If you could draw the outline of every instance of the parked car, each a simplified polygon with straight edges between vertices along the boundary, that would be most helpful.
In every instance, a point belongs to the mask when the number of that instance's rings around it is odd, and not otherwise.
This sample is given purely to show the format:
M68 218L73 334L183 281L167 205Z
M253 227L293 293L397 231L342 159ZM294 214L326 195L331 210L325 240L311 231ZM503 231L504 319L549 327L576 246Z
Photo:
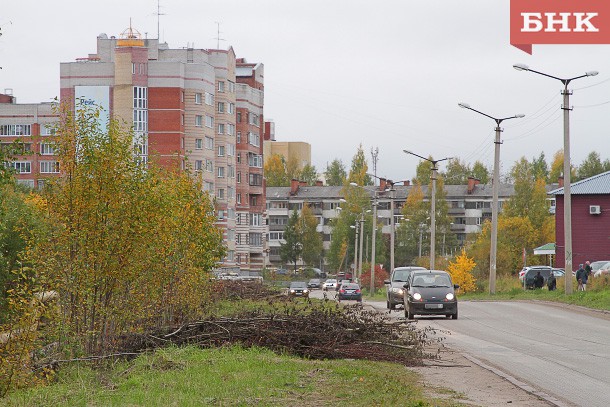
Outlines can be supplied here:
M320 289L322 284L320 279L310 279L307 285L308 288L313 289L315 288Z
M455 290L460 286L452 284L451 276L446 271L432 270L418 271L411 272L408 282L405 285L404 302L405 318L410 319L414 319L415 315L444 315L458 320L458 304Z
M592 276L594 277L598 277L603 274L609 274L608 268L609 270L610 266L610 260L603 260L601 261L595 261L591 263L590 262ZM605 270L602 273L601 270Z
M323 289L326 291L330 289L336 289L338 283L336 279L327 279L324 283L323 285Z
M344 283L339 290L337 297L338 301L345 300L355 300L362 303L362 293L359 284L355 283Z
M314 268L311 270L313 270L317 277L324 278L328 277L327 276L327 274L318 268Z
M547 278L548 276L549 271L550 273L551 267L549 266L540 265L536 265L534 266L529 266L523 267L523 268L519 273L519 280L522 284L523 283L524 277L527 272L532 269L540 270L540 271L544 269L547 270ZM534 277L535 275L537 273L534 273Z
M281 268L276 270L276 274L281 275L286 275L288 274L288 270L286 269Z
M542 267L531 267L524 275L524 285L526 289L534 289L534 279L539 271L544 281L545 286L552 270L555 278L560 278L565 276L565 272L563 269L553 268L544 266Z
M309 290L306 283L301 281L296 281L298 282L291 282L289 289L289 296L294 297L303 297L307 298L309 295Z
M393 270L389 280L385 280L384 283L386 286L386 305L388 309L393 310L399 304L404 304L404 285L407 281L412 271L417 270L426 270L425 268L414 266L407 266L405 267L398 267Z
M599 277L603 275L610 274L610 261L607 261L600 265L595 263L600 263L596 261L596 262L591 263L592 272L594 277ZM594 270L593 268L595 264L596 268Z

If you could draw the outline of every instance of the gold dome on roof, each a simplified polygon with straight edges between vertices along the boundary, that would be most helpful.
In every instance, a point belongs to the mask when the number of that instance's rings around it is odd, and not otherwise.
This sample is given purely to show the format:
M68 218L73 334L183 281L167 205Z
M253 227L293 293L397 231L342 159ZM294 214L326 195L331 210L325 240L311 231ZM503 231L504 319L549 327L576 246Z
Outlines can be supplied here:
M121 47L125 47L144 46L144 41L139 31L131 27L131 18L130 20L130 24L129 28L125 29L120 35L120 37L117 41L117 46Z

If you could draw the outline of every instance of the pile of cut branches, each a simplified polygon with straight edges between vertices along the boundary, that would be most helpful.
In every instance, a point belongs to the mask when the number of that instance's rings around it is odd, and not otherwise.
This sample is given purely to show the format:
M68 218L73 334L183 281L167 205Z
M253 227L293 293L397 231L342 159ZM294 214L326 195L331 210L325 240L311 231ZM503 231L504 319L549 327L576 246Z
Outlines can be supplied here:
M128 338L124 338L122 352L138 353L172 344L177 345L196 345L204 348L237 344L247 347L258 346L268 348L276 351L314 359L324 359L347 358L389 361L410 365L421 365L424 359L433 358L437 355L426 353L426 345L429 344L428 332L415 329L412 324L401 321L392 321L385 315L372 311L363 310L358 306L340 308L333 308L312 304L310 308L304 308L285 303L284 308L274 313L258 311L247 311L231 317L218 317L197 321L174 328L134 335Z
M213 300L228 300L233 301L246 299L251 300L264 300L276 296L281 295L278 291L266 285L256 282L244 282L236 280L217 280L213 282L212 290L211 288Z

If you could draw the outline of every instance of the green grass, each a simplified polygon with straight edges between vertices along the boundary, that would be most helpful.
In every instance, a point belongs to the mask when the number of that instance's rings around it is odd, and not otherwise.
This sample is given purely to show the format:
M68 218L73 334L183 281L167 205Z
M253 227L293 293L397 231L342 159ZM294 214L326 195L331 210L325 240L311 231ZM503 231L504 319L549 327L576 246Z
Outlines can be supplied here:
M397 364L354 360L337 360L317 361L279 355L267 350L235 347L203 350L192 347L163 349L128 362L116 362L94 369L87 365L70 365L61 369L54 384L37 388L18 390L1 401L4 406L33 406L42 405L65 406L190 406L209 405L232 406L289 406L293 405L314 406L322 405L345 406L450 406L459 405L455 397L448 400L427 399L423 394L418 375Z
M577 305L602 310L610 310L610 276L604 276L590 279L586 292L580 292L576 291L578 285L574 279L573 284L573 294L569 295L565 295L565 288L563 279L558 279L557 291L549 291L545 288L536 290L524 290L516 277L512 277L498 278L496 286L496 295L491 295L487 292L480 292L463 294L459 296L460 300L534 300L551 301ZM488 288L487 282L481 282L480 287Z

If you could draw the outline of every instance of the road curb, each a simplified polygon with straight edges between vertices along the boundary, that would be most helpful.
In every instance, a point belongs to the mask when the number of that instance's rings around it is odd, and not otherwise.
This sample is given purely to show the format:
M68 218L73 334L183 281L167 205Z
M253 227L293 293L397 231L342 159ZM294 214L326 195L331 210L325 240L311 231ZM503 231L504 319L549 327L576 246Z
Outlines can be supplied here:
M460 354L473 363L491 372L527 392L539 398L544 400L553 406L560 407L572 407L572 405L561 401L556 398L536 389L532 386L515 378L515 377L499 369L489 365L482 361L466 353L462 353Z

